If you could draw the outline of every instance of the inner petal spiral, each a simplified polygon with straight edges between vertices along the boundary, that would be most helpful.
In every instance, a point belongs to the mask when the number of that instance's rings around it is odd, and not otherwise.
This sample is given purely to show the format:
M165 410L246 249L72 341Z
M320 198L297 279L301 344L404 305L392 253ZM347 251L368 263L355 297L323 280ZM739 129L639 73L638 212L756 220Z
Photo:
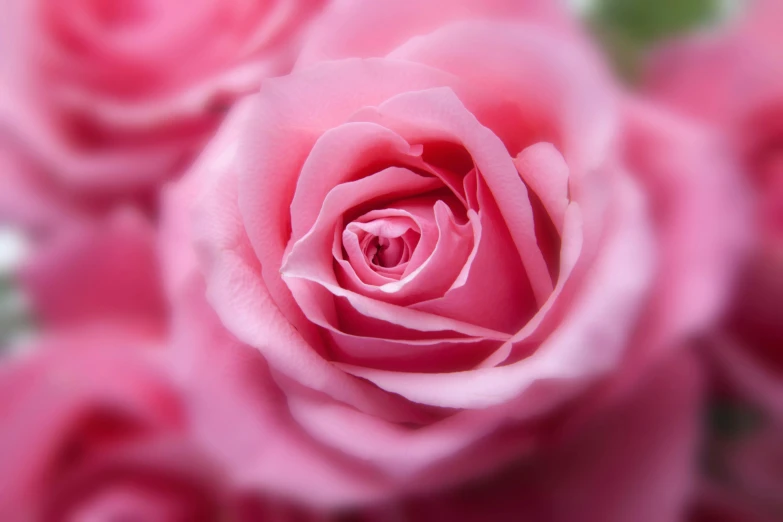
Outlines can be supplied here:
M411 219L400 216L390 216L368 222L352 222L346 228L346 235L355 235L367 266L385 275L399 277L410 259L421 237L421 232Z

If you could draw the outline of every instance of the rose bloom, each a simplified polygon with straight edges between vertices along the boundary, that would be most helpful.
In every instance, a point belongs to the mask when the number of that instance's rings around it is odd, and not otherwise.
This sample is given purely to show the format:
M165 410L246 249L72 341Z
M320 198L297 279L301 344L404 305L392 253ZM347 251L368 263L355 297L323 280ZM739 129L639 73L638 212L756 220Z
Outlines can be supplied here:
M4 79L0 94L0 139L10 143L16 154L30 157L37 168L14 173L27 188L56 192L60 198L78 197L83 205L95 206L101 199L134 196L181 170L201 148L236 97L257 88L263 78L288 72L294 59L302 30L320 7L321 0L217 1L87 1L13 0L6 3L0 33L0 73Z
M186 417L175 390L158 367L141 356L139 340L130 331L114 331L110 334L93 332L46 338L36 342L31 353L17 359L5 360L0 372L0 459L4 463L0 472L0 514L4 520L26 521L157 520L215 520L223 506L225 493L213 468L185 443Z
M676 363L684 338L707 325L719 309L737 254L738 185L720 142L708 132L620 92L583 39L551 2L337 2L310 35L295 73L265 82L259 93L238 104L192 170L167 194L161 243L166 255L166 283L173 307L173 346L199 439L241 484L320 505L355 505L413 492L423 494L489 474L515 459L555 454L608 408L633 396L652 370L674 373L660 381L683 396L659 413L667 432L654 438L644 426L629 432L628 451L596 477L563 471L575 458L551 459L549 492L563 491L563 498L541 497L541 510L565 521L594 508L598 520L671 520L676 516L690 471L689 447L697 389L694 372ZM643 483L632 494L613 497L603 494L631 477ZM533 465L522 470L521 489L536 479ZM667 394L652 392L648 409ZM660 467L648 473L649 457Z
M214 522L220 520L240 521L301 522L325 520L322 516L236 489L228 478L189 437L190 423L181 396L162 359L150 352L148 340L127 329L82 329L36 339L23 355L5 359L0 367L0 508L2 520L25 522L101 522L122 520L152 522Z
M653 55L647 75L647 89L651 95L680 111L714 126L726 134L743 159L744 174L754 190L754 206L757 232L755 254L748 264L728 327L735 339L745 346L743 353L730 356L744 359L733 361L733 365L755 366L759 374L747 385L759 388L762 382L780 381L783 359L780 344L783 340L783 318L779 304L783 294L783 123L783 37L779 31L783 19L783 6L777 1L762 0L750 4L751 8L736 24L718 31L671 43ZM783 384L777 384L778 390L759 391L753 395L777 397L773 407L783 416Z

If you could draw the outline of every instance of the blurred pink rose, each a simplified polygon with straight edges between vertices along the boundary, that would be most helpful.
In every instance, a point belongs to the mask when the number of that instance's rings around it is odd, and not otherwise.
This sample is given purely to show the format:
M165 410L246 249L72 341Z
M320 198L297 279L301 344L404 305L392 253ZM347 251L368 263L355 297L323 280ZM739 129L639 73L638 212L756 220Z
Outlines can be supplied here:
M783 298L783 123L783 34L780 30L783 19L783 4L776 0L760 0L749 4L751 9L735 26L668 45L653 56L647 78L647 90L654 97L725 132L732 145L741 155L747 180L755 190L754 208L758 233L755 256L749 263L736 300L737 306L731 318L729 328L746 351L741 357L760 362L758 371L783 376L783 315L779 304ZM782 383L777 395L783 397ZM777 409L783 410L783 401Z
M147 0L97 1L11 0L5 4L0 30L0 74L4 79L0 94L0 134L41 166L43 182L51 190L88 197L136 193L184 168L192 155L198 152L236 96L256 90L262 78L286 73L294 61L302 29L320 7L323 0L273 0L256 2L213 0L152 2Z
M114 520L179 521L215 520L225 509L228 496L219 474L186 441L187 420L175 389L157 364L145 358L132 331L116 330L99 334L82 332L64 337L50 337L35 343L34 351L22 358L6 360L0 370L0 485L0 519L11 521L99 521Z
M783 4L775 0L760 0L749 4L750 10L734 26L667 45L652 57L647 80L647 89L651 95L683 112L714 126L726 134L731 146L739 153L746 178L753 189L756 231L754 252L743 273L732 308L721 329L709 338L705 353L715 362L716 390L723 401L730 401L733 407L755 412L759 417L757 424L736 445L719 451L722 460L729 459L723 476L713 477L729 496L736 495L753 510L775 519L783 515L783 502L769 503L770 498L783 498L783 462L774 450L783 440L783 333L783 201L783 36L780 30L783 19Z
M527 2L454 2L425 9L421 28L407 15L418 2L377 2L382 18L362 18L365 3L348 1L328 11L304 49L324 51L293 74L266 82L258 95L240 103L190 173L168 194L162 243L167 258L166 281L173 304L175 356L185 379L198 436L242 483L321 504L350 504L415 490L426 492L490 472L513 459L556 444L553 426L574 412L567 425L585 427L590 417L634 391L648 370L716 316L736 257L739 231L731 226L741 207L731 166L711 135L655 108L622 96L567 21L556 16L555 3ZM682 482L682 461L667 461L657 473L674 483ZM622 512L647 513L651 498L630 497ZM616 466L642 466L632 452ZM514 14L503 21L475 18ZM471 12L473 21L461 21L461 12Z

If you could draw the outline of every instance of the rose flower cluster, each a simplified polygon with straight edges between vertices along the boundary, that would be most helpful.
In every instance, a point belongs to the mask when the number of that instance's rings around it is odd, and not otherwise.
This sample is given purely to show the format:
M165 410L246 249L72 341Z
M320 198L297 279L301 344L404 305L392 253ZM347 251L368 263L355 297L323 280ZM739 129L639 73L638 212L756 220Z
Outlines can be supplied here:
M26 252L3 283L25 298L30 317L27 335L4 338L0 366L0 520L10 522L479 522L771 522L783 519L783 31L783 2L758 0L718 27L662 42L649 52L636 82L623 81L579 14L555 0L6 0L0 22L0 220L24 241Z

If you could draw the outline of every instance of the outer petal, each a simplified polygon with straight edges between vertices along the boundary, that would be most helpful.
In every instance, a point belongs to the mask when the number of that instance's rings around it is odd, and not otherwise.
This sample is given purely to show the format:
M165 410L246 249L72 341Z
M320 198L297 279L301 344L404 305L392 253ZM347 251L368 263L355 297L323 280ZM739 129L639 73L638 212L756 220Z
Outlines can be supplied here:
M403 510L411 520L498 521L527 520L609 522L673 522L682 518L697 458L698 409L701 392L698 368L689 357L678 357L647 375L634 392L595 420L571 442L499 476L494 480L463 488L451 494L412 503Z
M385 55L414 36L428 33L451 22L486 18L505 19L513 18L539 21L566 33L573 31L575 25L558 3L544 0L439 0L423 2L415 0L380 0L370 3L354 0L338 0L331 3L312 32L307 37L297 65L301 68L317 62L352 57L376 57Z
M417 62L446 71L466 81L468 85L506 96L511 104L520 108L520 119L535 129L534 139L527 143L517 143L511 137L504 140L512 156L516 156L522 149L538 141L552 141L565 158L573 176L581 176L604 163L614 143L618 120L613 94L614 88L601 73L602 64L589 53L589 47L576 45L573 41L554 38L549 29L531 25L503 23L495 21L452 24L425 35L414 38L390 53L388 57ZM516 135L522 134L517 121L512 128ZM491 128L504 138L493 123Z
M207 450L209 455L229 471L239 487L323 506L345 505L378 498L385 492L384 485L377 475L360 464L353 463L314 443L291 418L287 406L287 399L276 382L265 361L256 350L238 341L227 332L205 300L202 282L195 276L174 298L177 304L174 321L172 361L184 389L195 441Z

